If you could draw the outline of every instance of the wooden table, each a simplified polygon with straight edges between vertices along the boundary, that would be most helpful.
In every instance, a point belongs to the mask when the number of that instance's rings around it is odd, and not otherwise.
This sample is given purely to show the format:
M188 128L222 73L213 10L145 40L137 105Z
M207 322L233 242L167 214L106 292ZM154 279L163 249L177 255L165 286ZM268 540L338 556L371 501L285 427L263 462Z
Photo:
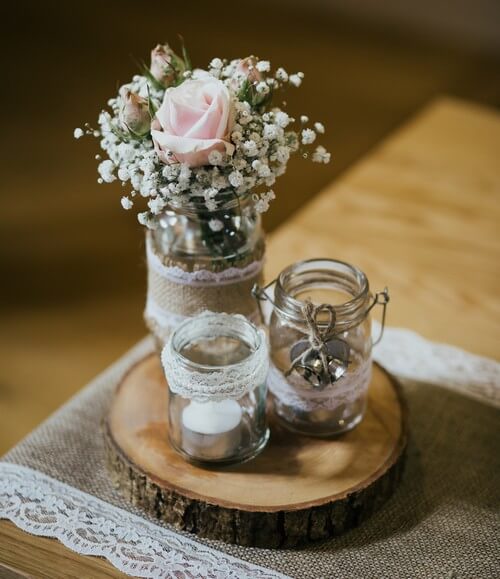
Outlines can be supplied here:
M319 256L338 258L356 264L366 272L374 289L389 285L391 296L388 324L412 328L429 339L450 343L485 356L500 358L498 330L500 319L500 166L498 159L500 148L500 113L471 104L443 98L433 103L356 165L277 231L270 240L267 270L269 280L292 261ZM0 562L26 576L47 577L52 579L74 577L125 577L104 560L76 555L54 540L34 537L20 531L9 522L1 521L0 526ZM0 568L0 576L15 577L14 572Z

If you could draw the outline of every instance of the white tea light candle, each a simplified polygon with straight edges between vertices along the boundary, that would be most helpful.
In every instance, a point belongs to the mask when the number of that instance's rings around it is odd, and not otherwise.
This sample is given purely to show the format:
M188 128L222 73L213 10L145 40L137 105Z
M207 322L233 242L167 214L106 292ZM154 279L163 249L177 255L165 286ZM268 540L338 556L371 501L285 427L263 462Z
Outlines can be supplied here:
M184 409L182 413L182 447L191 454L195 454L205 460L214 460L222 458L236 451L241 442L241 428L242 410L237 401L229 399L218 402L214 401L203 402L191 401Z

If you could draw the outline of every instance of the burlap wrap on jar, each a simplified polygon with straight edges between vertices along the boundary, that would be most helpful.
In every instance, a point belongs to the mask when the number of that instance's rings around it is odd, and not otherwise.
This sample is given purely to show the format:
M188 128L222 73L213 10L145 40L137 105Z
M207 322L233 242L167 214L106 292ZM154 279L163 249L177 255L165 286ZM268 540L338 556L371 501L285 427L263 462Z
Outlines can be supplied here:
M182 321L203 311L234 313L242 314L255 323L259 321L258 307L250 291L255 283L262 283L262 276L265 246L263 239L255 246L253 252L229 261L225 269L221 269L220 261L214 262L210 269L205 262L201 268L195 263L162 255L156 250L151 233L149 231L146 235L146 250L148 275L146 308L144 314L146 325L155 337L158 346L162 346L173 329Z

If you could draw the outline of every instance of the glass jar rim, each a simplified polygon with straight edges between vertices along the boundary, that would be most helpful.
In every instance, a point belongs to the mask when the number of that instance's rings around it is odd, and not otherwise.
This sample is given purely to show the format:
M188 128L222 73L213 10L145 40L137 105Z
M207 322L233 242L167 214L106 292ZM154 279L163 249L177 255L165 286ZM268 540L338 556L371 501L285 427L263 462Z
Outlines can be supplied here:
M234 369L248 365L250 359L255 356L266 346L264 334L251 322L242 315L211 312L205 312L182 322L175 328L170 339L172 350L179 362L195 371L216 371ZM241 340L249 347L250 351L245 357L238 361L221 365L209 365L196 362L185 356L182 351L185 346L196 340L213 338L216 337L227 337ZM222 327L224 332L218 333Z
M329 304L336 313L336 324L344 330L359 324L370 311L370 291L368 279L364 272L355 266L346 262L330 258L312 258L291 264L280 273L276 279L275 298L275 306L281 314L297 323L303 323L304 319L303 314L304 301L296 298L292 290L296 293L309 289L319 284L338 283L342 279L346 282L340 288L353 297L340 304ZM294 278L301 283L290 286ZM318 320L320 325L327 323Z

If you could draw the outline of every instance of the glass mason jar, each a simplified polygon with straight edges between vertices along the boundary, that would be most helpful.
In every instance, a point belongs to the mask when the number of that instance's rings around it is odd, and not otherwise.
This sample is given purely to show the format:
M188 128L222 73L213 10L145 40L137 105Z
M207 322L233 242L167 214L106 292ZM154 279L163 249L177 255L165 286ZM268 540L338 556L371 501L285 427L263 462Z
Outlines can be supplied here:
M338 435L355 427L362 420L365 410L372 365L372 346L370 312L377 302L383 305L383 329L386 305L389 299L387 289L373 296L370 292L368 280L363 272L349 264L331 259L314 259L296 263L283 270L274 283L274 300L263 290L255 288L254 293L258 299L268 299L273 305L269 323L271 362L268 383L277 416L289 429L303 434L322 437Z
M202 198L199 202L171 203L159 218L155 228L148 232L146 240L148 271L148 290L145 314L145 320L160 346L164 344L173 328L185 319L206 310L216 312L239 313L258 323L258 310L251 294L252 286L261 280L265 245L260 215L255 209L251 195L239 198L232 194L218 194L219 203L216 210L208 211Z
M184 322L173 331L169 340L162 352L162 361L169 388L168 414L169 418L169 437L172 446L187 460L200 465L231 464L242 462L255 457L265 446L269 438L266 416L267 375L269 366L268 352L265 333L242 316L206 312Z

